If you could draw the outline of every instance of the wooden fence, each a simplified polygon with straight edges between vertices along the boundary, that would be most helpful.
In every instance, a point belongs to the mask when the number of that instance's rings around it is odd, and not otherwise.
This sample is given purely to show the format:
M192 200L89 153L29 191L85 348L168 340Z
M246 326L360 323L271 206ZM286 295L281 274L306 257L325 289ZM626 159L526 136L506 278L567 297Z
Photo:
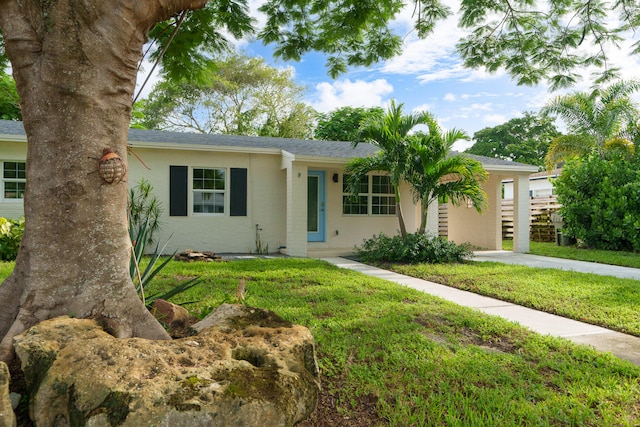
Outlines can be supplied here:
M535 197L530 199L530 237L531 241L542 242L554 242L556 239L556 231L550 216L554 213L557 212L561 205L557 202L557 197L554 195L549 197ZM513 234L514 214L513 200L502 200L502 235L503 239L513 239ZM439 204L439 236L448 236L448 209L447 204Z
M446 237L448 236L448 203L439 204L438 215L439 220L438 227L438 235Z
M557 212L561 205L557 202L557 197L554 195L549 197L535 197L530 199L530 240L538 242L554 242L556 239L556 233L555 228L551 219L552 214ZM508 239L513 238L513 200L502 200L502 233L503 239Z

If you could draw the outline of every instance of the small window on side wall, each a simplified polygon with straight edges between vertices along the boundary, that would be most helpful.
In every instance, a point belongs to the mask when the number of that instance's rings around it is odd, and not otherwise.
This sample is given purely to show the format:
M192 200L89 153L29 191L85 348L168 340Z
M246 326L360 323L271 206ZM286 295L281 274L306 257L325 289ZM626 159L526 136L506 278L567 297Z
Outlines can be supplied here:
M26 162L12 162L6 161L2 163L2 199L13 200L23 199L26 186Z
M193 168L193 213L225 214L226 173L226 170L222 168Z

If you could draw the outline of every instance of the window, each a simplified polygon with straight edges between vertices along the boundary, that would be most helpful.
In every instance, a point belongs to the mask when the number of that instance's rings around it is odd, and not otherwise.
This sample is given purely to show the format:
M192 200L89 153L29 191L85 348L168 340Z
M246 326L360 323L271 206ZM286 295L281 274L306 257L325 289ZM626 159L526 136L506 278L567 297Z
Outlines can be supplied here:
M226 187L225 183L226 170L222 168L211 169L197 168L193 168L193 213L209 213L224 214L225 210L225 191Z
M348 215L396 215L396 202L394 189L388 176L378 175L365 176L360 180L359 187L357 196L350 193L348 186L348 175L343 175L343 214Z
M26 182L26 163L22 162L3 162L2 189L3 199L23 199L24 197Z
M393 187L388 176L377 176L375 175L371 177L372 179L372 200L371 204L372 208L372 215L396 215L396 201Z
M248 172L247 168L230 168L228 176L225 168L209 169L197 168L192 170L193 213L214 213L225 214L225 199L228 194L228 216L247 216ZM187 216L189 201L189 166L171 165L169 171L170 198L169 209L169 216Z
M359 184L358 195L350 194L348 186L348 175L343 175L343 214L352 215L366 215L368 212L368 176L363 176Z

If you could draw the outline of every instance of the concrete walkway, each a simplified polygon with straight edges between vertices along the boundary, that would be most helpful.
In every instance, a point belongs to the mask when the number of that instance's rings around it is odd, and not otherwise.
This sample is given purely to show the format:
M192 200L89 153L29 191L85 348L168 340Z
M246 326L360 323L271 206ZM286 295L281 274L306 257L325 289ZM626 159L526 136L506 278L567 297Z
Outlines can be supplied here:
M539 333L568 339L576 343L590 345L599 351L610 352L622 359L627 360L640 366L640 338L543 312L446 286L377 268L344 258L322 258L339 267L356 271L372 276L395 282L407 286L464 306L474 308L488 314L499 316L519 324ZM555 266L554 262L563 261L559 259L519 254L515 257L498 253L499 257L513 261L517 259L537 263L547 260L543 265L533 265L538 267L561 268ZM504 262L492 257L476 256L473 260L486 260ZM599 264L591 267L598 269L598 274L606 269L601 269ZM572 270L583 271L576 268L567 268ZM528 256L534 258L527 260Z

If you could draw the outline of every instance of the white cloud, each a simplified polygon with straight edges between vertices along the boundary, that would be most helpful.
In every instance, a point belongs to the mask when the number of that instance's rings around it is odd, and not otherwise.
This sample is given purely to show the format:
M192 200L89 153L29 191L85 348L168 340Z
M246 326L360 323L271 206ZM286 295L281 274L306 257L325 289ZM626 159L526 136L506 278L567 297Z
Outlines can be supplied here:
M418 80L427 82L443 78L451 78L463 69L461 61L456 52L455 46L462 34L462 30L457 27L457 16L452 16L437 24L434 33L426 39L419 39L413 28L415 24L414 7L410 1L398 18L396 22L401 31L406 31L402 53L398 56L389 60L381 68L382 73L409 75L419 75Z
M452 149L455 151L462 152L467 149L471 147L474 143L474 141L470 140L458 140L453 144Z
M315 87L315 92L310 103L313 108L320 112L328 112L344 106L365 107L381 106L385 105L386 101L385 97L393 92L393 87L386 79L379 79L369 82L358 80L343 79L338 81L318 83Z
M412 109L412 113L418 113L432 110L433 108L433 106L425 103L426 104L421 104L417 106Z
M462 106L461 111L473 112L478 111L492 111L494 108L494 104L489 102L486 103L474 103L467 107L463 107Z
M485 92L479 92L473 94L465 93L461 94L460 97L461 99L465 100L473 98L490 97L494 97L503 96L506 94L501 94Z
M499 125L504 123L508 121L509 120L505 115L501 114L488 114L483 117L483 123L489 124L492 125Z
M455 94L451 93L447 93L442 100L450 102L455 102L457 99Z

